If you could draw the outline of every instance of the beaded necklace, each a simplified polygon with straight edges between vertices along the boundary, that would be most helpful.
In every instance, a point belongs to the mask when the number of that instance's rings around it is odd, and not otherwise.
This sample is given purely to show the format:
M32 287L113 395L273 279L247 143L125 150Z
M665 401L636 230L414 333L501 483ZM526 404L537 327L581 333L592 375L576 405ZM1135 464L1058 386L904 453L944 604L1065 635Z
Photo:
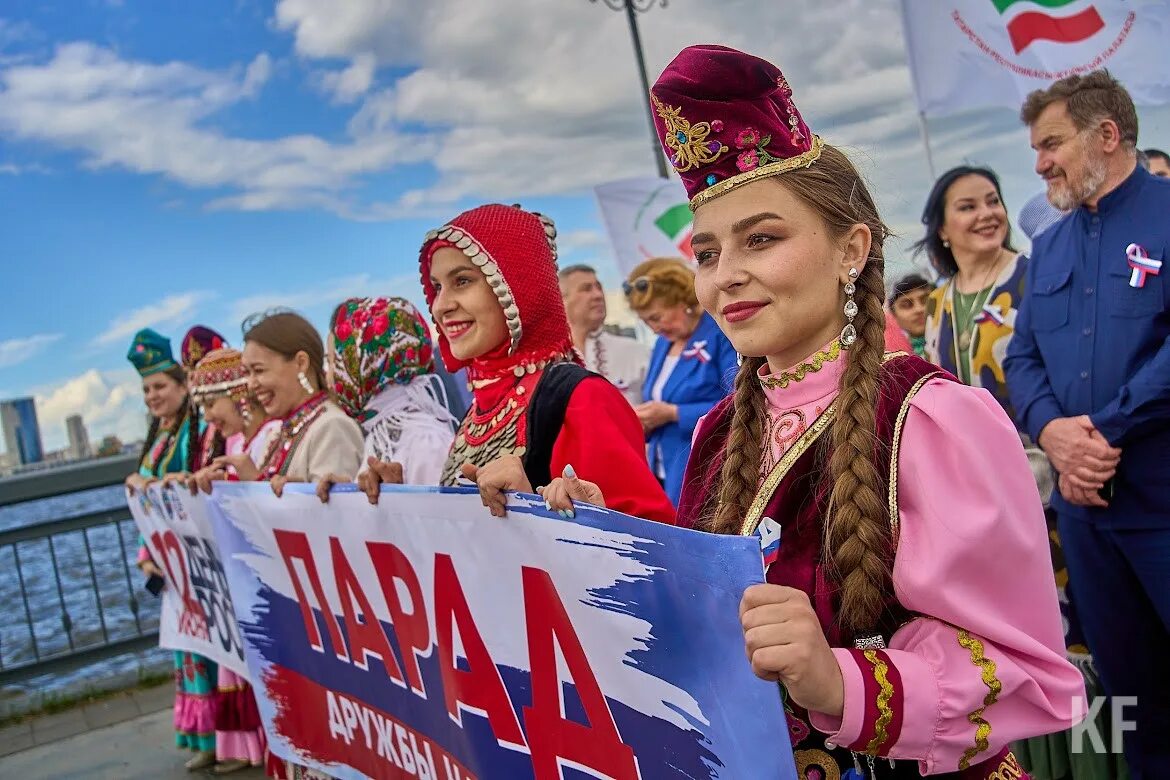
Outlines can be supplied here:
M312 396L294 410L284 419L280 431L274 438L265 456L261 470L261 481L269 481L275 476L284 474L293 453L302 440L305 433L311 425L324 411L327 394L322 391Z

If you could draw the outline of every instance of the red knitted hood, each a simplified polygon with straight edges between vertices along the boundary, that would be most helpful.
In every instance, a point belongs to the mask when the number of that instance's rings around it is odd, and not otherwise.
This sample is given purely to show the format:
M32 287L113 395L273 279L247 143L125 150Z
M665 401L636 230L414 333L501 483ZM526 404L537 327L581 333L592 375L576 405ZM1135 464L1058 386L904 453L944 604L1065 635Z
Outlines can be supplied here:
M495 292L508 324L510 340L485 355L466 362L455 358L439 324L435 323L441 356L447 369L453 372L467 366L472 379L493 377L509 372L517 376L535 372L554 359L571 358L574 354L570 330L558 282L555 243L556 231L551 219L513 206L489 204L464 212L439 229L429 232L420 252L420 274L428 306L432 308L436 295L429 275L433 254L442 247L458 248L484 273Z

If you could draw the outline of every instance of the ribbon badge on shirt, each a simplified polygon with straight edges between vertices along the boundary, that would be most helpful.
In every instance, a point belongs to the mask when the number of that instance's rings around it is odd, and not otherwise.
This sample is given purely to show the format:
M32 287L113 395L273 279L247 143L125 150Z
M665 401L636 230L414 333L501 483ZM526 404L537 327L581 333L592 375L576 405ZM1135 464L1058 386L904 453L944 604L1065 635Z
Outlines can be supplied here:
M757 528L755 534L759 540L763 557L765 570L778 559L781 536L781 526L774 519L764 516Z
M992 321L999 325L1003 325L1006 319L999 306L989 303L985 303L980 312L973 321L977 324L981 324Z
M1126 252L1129 267L1132 269L1129 284L1132 288L1143 288L1149 275L1159 275L1162 265L1162 261L1151 258L1144 247L1135 243L1128 246Z
M707 340L694 341L691 346L680 354L682 358L697 358L701 363L706 363L712 359L710 353L706 350Z

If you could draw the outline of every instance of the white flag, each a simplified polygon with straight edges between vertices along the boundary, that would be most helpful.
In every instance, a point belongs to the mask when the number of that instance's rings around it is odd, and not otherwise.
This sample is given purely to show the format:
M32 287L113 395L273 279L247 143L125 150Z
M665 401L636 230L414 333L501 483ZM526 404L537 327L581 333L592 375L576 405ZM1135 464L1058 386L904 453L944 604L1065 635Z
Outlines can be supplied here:
M595 192L614 251L617 264L623 275L628 275L638 263L652 257L681 257L693 261L693 253L690 246L692 219L685 190L678 179L639 178L613 182L597 186Z
M1158 105L1170 102L1170 4L1167 0L901 0L906 42L918 107L928 117L988 106L1019 108L1028 93L1067 76L1106 68L1125 85L1137 104Z

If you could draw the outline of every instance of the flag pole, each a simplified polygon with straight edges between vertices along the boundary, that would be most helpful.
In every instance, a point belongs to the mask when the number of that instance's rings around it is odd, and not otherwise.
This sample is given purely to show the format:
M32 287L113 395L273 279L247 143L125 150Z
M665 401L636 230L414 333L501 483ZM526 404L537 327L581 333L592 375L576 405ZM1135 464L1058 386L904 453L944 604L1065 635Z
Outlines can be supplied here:
M922 140L924 144L926 155L926 159L930 176L932 183L936 178L935 169L930 141L928 123L924 112L920 111L918 115Z

